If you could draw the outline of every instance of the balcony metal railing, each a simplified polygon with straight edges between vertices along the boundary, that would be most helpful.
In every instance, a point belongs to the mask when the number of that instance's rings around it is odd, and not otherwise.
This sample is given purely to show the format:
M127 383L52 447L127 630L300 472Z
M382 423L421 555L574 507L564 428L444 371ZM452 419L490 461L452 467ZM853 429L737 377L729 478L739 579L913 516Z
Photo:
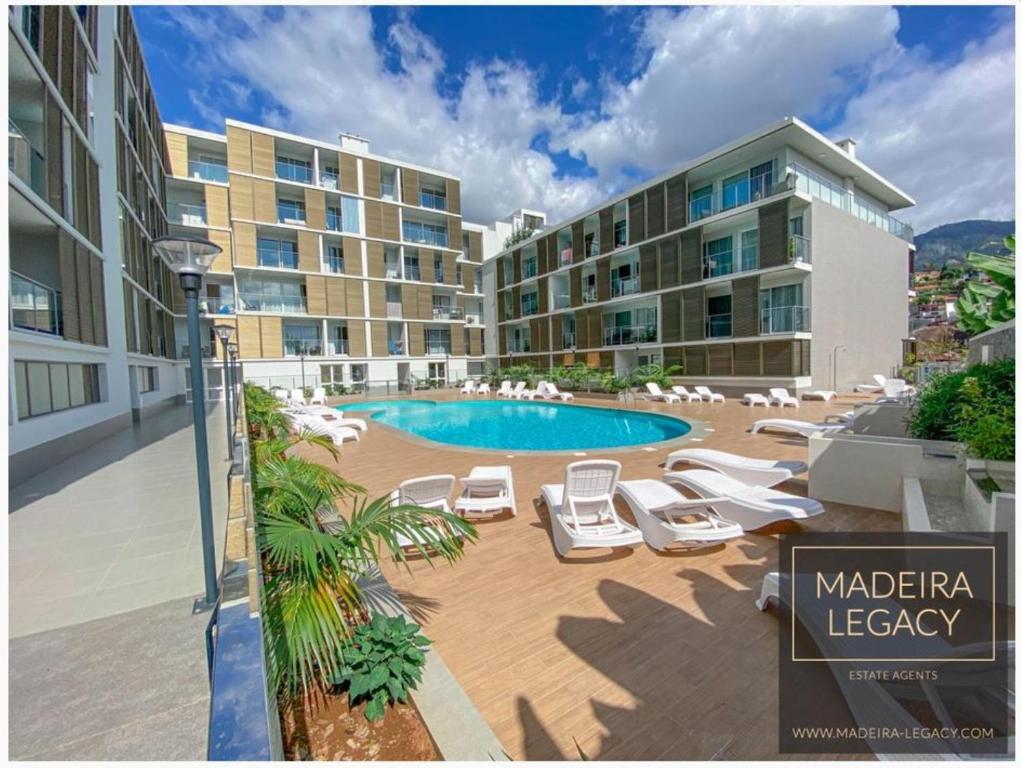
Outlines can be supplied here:
M690 199L689 204L689 221L694 222L707 217L780 194L789 190L787 180L775 184L769 176L761 176L748 180L728 190L715 190L710 194Z
M175 203L171 205L171 221L182 225L191 226L206 226L208 222L207 217L207 210L204 204Z
M405 344L403 340L388 340L388 354L392 356L402 356L406 354Z
M312 170L311 165L288 163L277 161L275 167L277 178L283 180L311 184L312 180Z
M448 234L446 229L440 229L426 226L417 222L412 222L404 221L402 231L403 239L408 242L445 247L448 245Z
M334 339L327 342L327 355L340 356L348 355L349 346L347 340Z
M46 194L46 172L44 155L34 147L26 136L18 127L14 121L9 118L9 171L13 173L24 182L39 196L45 198Z
M810 308L805 306L789 306L785 307L775 307L761 310L761 331L762 335L801 332L808 332L810 328Z
M611 281L611 296L615 297L635 294L640 291L640 285L639 276L635 276L624 278L618 278Z
M402 302L394 302L388 301L386 304L386 317L398 319L402 318Z
M305 297L293 296L284 296L277 294L251 293L241 293L241 306L247 311L307 314L307 303Z
M408 280L421 281L421 274L419 266L411 266L405 265L404 274L404 279Z
M449 355L451 351L451 346L449 342L426 341L426 353L429 355Z
M218 164L205 161L188 160L188 176L194 179L223 183L227 183L229 178L226 164Z
M433 319L447 319L458 320L463 319L463 312L461 308L442 305L434 305L432 308Z
M438 210L446 210L446 197L423 190L420 194L420 206L423 207Z
M339 186L339 179L338 174L329 171L321 170L319 174L319 186L320 186L326 189L336 191Z
M58 336L62 335L62 296L61 292L12 271L10 279L11 293L11 318L12 326L20 329L40 332Z
M789 257L792 262L799 263L811 263L810 240L804 236L798 235L792 235L789 240L788 249L789 247Z
M598 301L598 290L594 287L582 289L582 302L586 304L589 303L593 303Z
M291 250L280 247L261 245L257 247L257 262L259 266L264 267L298 270L299 265L299 259L296 250Z
M553 309L562 309L570 306L570 293L566 294L554 294L553 299Z
M306 224L306 211L303 205L296 205L289 202L285 204L277 203L277 215L279 223L298 224Z
M724 313L726 314L711 315L706 317L706 338L729 337L732 335L732 313Z
M230 315L235 314L235 305L233 299L215 298L211 298L202 296L199 301L199 309L200 313L210 315Z
M298 339L284 339L284 355L293 357L308 356L319 356L323 354L323 348L319 341L314 341Z
M341 231L342 227L342 219L340 214L329 210L326 213L325 225L327 230L336 231Z
M603 346L609 346L653 342L657 341L657 330L655 325L639 325L635 326L617 326L605 328L603 332Z

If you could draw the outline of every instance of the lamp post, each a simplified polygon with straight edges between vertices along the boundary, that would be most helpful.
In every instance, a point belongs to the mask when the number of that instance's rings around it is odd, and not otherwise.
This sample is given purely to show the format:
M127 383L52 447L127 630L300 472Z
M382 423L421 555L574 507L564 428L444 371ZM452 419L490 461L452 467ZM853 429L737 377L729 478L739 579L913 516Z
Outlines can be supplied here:
M227 345L234 330L233 326L225 324L216 324L213 328L220 341L223 358L223 365L222 370L226 409L225 413L228 447L228 458L233 462L233 425L231 391L229 381Z
M178 274L186 302L190 360L190 369L200 517L205 583L205 609L215 606L218 594L210 485L201 336L199 320L198 298L203 276L222 249L206 239L189 236L166 236L153 241L153 248L166 262L171 270Z
M227 344L227 350L230 364L229 369L229 376L233 400L233 409L231 414L232 424L236 424L237 420L237 416L240 409L240 398L237 371L237 360L238 346L236 342L232 341Z

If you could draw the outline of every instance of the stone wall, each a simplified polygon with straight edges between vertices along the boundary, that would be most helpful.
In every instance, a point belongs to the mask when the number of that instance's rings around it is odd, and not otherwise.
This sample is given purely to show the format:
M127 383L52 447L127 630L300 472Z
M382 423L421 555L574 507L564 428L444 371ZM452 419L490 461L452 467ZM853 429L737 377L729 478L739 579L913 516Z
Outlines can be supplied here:
M981 362L989 362L1000 359L1015 357L1015 321L1012 320L1003 325L978 335L969 340L968 366Z

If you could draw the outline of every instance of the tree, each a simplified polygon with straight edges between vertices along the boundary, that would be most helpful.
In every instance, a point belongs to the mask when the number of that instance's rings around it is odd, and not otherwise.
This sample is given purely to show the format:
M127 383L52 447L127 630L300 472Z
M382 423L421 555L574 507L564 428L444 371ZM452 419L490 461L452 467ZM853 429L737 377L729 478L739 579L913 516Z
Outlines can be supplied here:
M526 240L535 234L536 230L530 227L523 227L517 230L504 241L504 249L508 248L515 244Z
M986 275L990 282L972 280L965 286L956 305L959 328L972 335L978 334L1012 320L1015 316L1015 237L1011 235L1003 239L1010 256L994 256L971 251L965 259L969 267Z

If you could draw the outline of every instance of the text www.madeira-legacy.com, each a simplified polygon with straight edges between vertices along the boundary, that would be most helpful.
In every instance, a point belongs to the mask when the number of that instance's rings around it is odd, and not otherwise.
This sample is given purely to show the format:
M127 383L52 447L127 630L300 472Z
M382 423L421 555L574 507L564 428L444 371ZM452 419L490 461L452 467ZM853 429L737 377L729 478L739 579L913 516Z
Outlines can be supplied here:
M872 726L872 727L796 727L790 730L795 739L817 740L822 739L867 739L944 740L973 740L994 738L996 734L992 728L982 727L949 728L905 727L901 728L893 727Z

